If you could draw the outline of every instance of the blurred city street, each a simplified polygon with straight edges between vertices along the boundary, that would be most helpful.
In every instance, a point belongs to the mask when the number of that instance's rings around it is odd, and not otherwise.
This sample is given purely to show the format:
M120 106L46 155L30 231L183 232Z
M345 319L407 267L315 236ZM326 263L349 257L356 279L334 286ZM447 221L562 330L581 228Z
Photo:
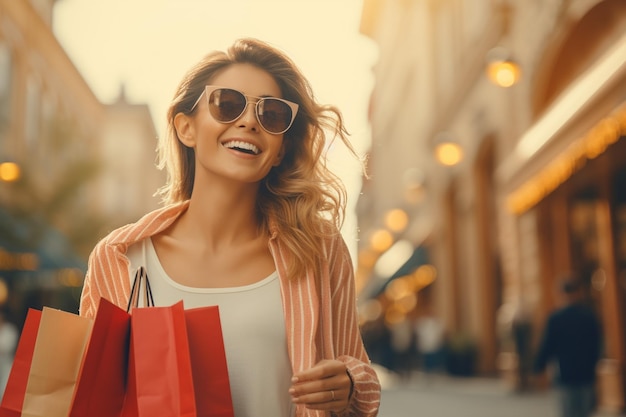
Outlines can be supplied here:
M515 393L501 379L478 377L452 377L445 375L437 375L426 380L423 374L414 373L408 381L400 382L396 377L377 368L383 388L379 417L414 417L418 416L441 417L558 417L557 400L555 391ZM625 416L597 412L593 417Z
M249 1L0 0L0 400L29 311L47 308L84 316L95 315L101 298L129 307L127 281L141 266L150 272L157 305L211 306L271 276L278 276L283 316L254 316L262 304L225 301L221 309L249 315L260 327L236 318L219 321L226 334L251 343L223 343L228 355L241 355L239 347L256 347L256 336L287 345L285 357L295 369L330 351L374 363L383 388L379 417L561 417L560 408L618 410L598 412L592 417L626 417L626 0L437 0ZM218 85L222 73L197 71L200 56L210 60L245 36L270 44L294 61L293 81L283 80L259 63L258 70L275 78L265 93L265 77ZM216 194L214 207L236 208L217 220L213 209L185 211L193 188ZM261 103L284 102L281 128L266 130ZM227 200L216 184L194 181L225 176L250 197ZM239 90L233 118L221 113L223 87L206 90L211 84ZM272 169L241 179L270 155L261 147L267 134L268 149L281 149ZM189 120L192 143L186 143L176 120ZM237 382L238 395L268 401L261 391L251 395ZM254 107L253 128L237 122ZM279 376L260 355L262 370ZM64 343L70 328L61 327L57 339ZM254 213L242 213L253 199L258 200ZM207 215L196 230L191 220ZM245 132L229 138L232 127ZM249 69L246 61L232 66Z

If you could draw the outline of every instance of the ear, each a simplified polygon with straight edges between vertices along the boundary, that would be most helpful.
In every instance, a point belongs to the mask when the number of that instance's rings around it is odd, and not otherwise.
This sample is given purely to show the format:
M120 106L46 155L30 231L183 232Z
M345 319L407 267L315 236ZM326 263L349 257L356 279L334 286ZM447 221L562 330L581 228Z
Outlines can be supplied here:
M177 135L180 141L186 146L191 147L195 147L195 140L194 127L192 123L192 119L187 115L183 113L177 113L174 118L174 126Z

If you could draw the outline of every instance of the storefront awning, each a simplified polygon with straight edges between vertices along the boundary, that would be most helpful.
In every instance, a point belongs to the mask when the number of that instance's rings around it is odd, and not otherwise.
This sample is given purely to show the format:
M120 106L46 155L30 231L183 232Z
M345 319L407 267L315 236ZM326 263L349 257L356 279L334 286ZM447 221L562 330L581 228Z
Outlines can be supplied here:
M414 250L410 257L394 273L389 276L381 277L376 277L370 280L364 289L362 295L365 299L375 298L382 294L393 281L399 278L413 274L418 268L429 263L428 251L425 246L417 246Z
M626 35L624 35L611 50L556 100L554 104L522 135L513 153L498 169L498 178L512 190L507 197L507 207L512 213L521 214L535 205L575 173L587 159L592 159L603 153L610 145L626 135L626 102L619 105L613 104L610 108L611 114L604 114L594 119L594 124L589 123L588 131L571 130L585 112L599 108L598 104L603 98L618 90L626 77ZM564 138L560 146L555 146L556 142ZM555 155L555 148L560 150ZM553 154L547 155L548 149Z

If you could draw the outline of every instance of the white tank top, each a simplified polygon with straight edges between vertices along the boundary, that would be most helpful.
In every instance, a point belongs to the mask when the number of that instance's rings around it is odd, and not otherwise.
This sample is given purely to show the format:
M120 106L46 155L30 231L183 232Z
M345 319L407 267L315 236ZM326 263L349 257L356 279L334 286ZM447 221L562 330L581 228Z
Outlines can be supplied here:
M185 308L191 308L215 305L219 306L231 391L234 407L235 417L256 417L260 416L287 417L295 417L295 407L288 392L292 372L287 350L286 334L279 280L277 271L260 281L249 285L226 288L198 288L181 285L170 278L162 267L150 237L129 247L127 254L130 261L131 280L138 267L142 265L146 267L156 306L169 306L183 299Z

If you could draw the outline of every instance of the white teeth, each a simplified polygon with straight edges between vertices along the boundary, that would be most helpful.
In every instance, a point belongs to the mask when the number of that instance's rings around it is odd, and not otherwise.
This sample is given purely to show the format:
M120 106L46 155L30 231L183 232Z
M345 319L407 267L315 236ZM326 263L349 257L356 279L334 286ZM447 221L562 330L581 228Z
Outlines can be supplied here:
M260 154L260 149L254 145L250 143L242 141L231 141L224 143L224 146L230 149L237 149L246 150L256 155Z

